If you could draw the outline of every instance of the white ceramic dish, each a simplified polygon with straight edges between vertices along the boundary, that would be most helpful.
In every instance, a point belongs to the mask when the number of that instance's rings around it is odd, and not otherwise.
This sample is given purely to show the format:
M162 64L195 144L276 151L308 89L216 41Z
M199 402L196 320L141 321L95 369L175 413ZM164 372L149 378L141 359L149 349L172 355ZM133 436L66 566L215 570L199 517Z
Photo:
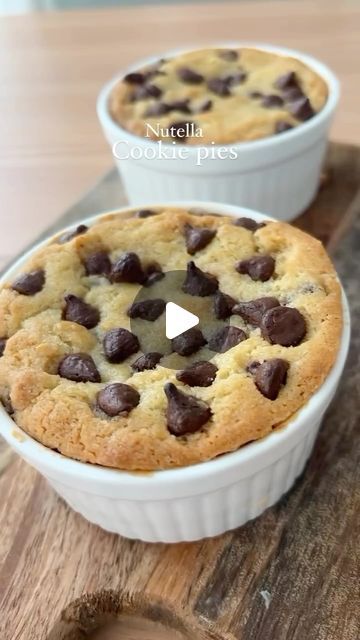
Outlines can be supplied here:
M97 103L97 112L104 134L112 149L119 158L131 154L136 154L136 158L114 159L124 183L130 204L137 206L150 201L154 203L174 199L193 199L226 202L254 209L282 220L292 220L310 204L317 191L323 159L326 149L329 128L339 97L339 82L329 68L311 56L281 47L255 43L233 42L217 45L227 47L250 46L297 58L321 75L328 85L329 95L324 108L312 119L285 133L249 142L234 143L220 146L227 149L232 148L236 153L236 159L207 158L198 166L198 147L178 145L182 149L186 148L189 155L187 159L145 158L145 154L155 154L159 142L133 135L124 129L111 118L108 109L109 95L116 82L128 72L147 64L155 63L160 57L172 57L181 51L172 51L162 55L141 60L115 77L102 88ZM175 147L169 143L162 148L174 151ZM215 149L210 146L202 146L209 154Z
M139 474L114 470L69 459L45 447L18 428L2 407L0 407L0 433L17 453L38 470L71 507L82 514L85 518L107 530L129 537L151 542L175 542L188 541L216 535L239 526L254 518L276 502L292 485L297 476L301 473L312 449L323 415L335 393L344 365L349 345L350 319L345 295L343 301L344 326L340 349L334 366L321 388L287 425L263 439L247 445L235 452L223 455L211 461L183 468ZM248 216L260 221L268 218L264 215L229 205L192 202L166 203L174 206L195 207L235 217ZM0 284L11 279L31 255L47 240L30 251L14 264L1 279ZM83 221L90 226L96 217Z

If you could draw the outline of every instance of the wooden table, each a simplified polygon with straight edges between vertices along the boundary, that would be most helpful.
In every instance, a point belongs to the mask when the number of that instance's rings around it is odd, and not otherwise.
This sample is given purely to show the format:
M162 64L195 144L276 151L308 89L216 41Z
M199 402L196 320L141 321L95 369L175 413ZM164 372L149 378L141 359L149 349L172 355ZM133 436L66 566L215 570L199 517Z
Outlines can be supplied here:
M111 154L99 128L95 111L95 98L102 84L120 69L141 56L170 49L177 45L236 39L272 42L304 50L322 59L332 67L341 79L343 87L342 104L334 124L332 138L343 142L360 143L360 128L357 121L360 108L359 57L360 3L340 0L318 2L220 2L195 5L125 8L120 10L72 11L61 13L46 13L0 18L0 105L1 113L0 136L0 182L1 208L0 261L4 261L23 247L32 236L57 216L86 190L112 164Z

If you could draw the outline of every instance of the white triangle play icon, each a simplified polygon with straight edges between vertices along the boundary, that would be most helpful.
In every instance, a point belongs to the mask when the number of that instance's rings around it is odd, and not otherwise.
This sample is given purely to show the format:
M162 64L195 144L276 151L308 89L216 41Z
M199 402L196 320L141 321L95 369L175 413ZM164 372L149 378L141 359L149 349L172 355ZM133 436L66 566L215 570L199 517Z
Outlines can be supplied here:
M191 328L195 326L199 323L199 317L174 303L170 302L166 304L166 336L168 339L172 339Z

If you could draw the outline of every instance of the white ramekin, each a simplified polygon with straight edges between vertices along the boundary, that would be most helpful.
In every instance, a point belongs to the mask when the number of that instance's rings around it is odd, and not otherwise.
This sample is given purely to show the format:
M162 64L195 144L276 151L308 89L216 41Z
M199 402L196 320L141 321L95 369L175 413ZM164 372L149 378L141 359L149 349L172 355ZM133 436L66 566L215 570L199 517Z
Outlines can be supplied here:
M329 128L339 97L339 82L329 68L311 56L281 47L255 43L231 43L218 45L229 47L252 46L299 59L323 77L328 86L329 97L322 111L300 126L281 134L254 141L214 146L234 149L237 155L236 159L206 158L201 166L197 166L198 147L177 145L187 149L188 159L145 159L144 153L154 153L158 143L150 139L135 136L124 129L111 118L108 108L109 95L116 82L128 72L144 65L153 63L162 57L171 57L184 50L178 50L142 60L117 76L104 86L98 97L97 112L104 134L114 153L115 144L118 157L137 152L141 158L114 159L124 183L130 204L137 206L150 201L154 203L174 199L193 199L226 202L254 209L282 220L291 220L308 207L317 192L326 147ZM215 149L211 146L202 146L210 152ZM163 148L175 148L170 144L165 144Z
M135 473L115 470L72 460L43 446L19 428L0 406L0 433L17 453L40 472L71 507L90 521L109 531L131 538L152 542L173 542L189 541L217 535L241 525L261 514L267 508L275 503L292 485L297 476L301 473L310 454L324 413L335 393L344 365L349 345L350 325L348 306L344 295L343 302L344 328L337 360L323 385L286 426L275 431L263 439L244 446L235 452L223 455L211 461L183 468L146 473ZM259 221L269 218L261 214L229 205L191 201L167 203L168 205L200 208L236 217L249 216ZM0 282L9 281L27 260L47 240L38 245L19 260L5 273ZM95 217L84 221L89 226L95 221Z

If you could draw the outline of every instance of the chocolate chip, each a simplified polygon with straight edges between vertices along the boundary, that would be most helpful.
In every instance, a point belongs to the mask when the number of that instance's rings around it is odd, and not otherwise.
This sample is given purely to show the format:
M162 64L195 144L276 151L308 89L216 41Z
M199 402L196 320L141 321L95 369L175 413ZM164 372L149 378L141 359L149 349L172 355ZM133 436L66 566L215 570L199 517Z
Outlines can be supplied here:
M87 303L80 298L72 294L70 294L65 296L66 305L62 316L64 320L74 322L83 326L89 329L94 328L99 322L100 318L100 314L97 308Z
M299 99L304 97L304 95L302 91L299 86L295 86L284 90L282 93L283 97L284 98L286 102L293 102Z
M278 77L274 84L275 87L280 90L286 89L294 87L298 87L298 82L296 74L294 71L290 71Z
M239 217L241 218L237 218L234 222L235 226L239 226L245 228L250 231L254 232L261 228L265 226L265 223L258 223L254 220L250 218L246 217Z
M200 227L194 227L189 224L185 224L184 228L184 232L186 247L189 254L192 255L198 251L206 247L212 240L216 236L216 231L208 228Z
M139 257L133 252L127 252L122 255L113 266L110 275L112 282L116 282L143 283L144 279L144 274Z
M234 50L226 49L222 49L224 50L219 50L218 53L219 57L227 61L235 61L237 60L239 56L238 51Z
M145 277L144 286L147 287L151 286L156 282L164 278L165 276L161 268L161 266L156 263L151 263L153 264L148 265L145 272Z
M281 387L286 383L287 373L289 366L288 362L279 358L274 358L263 362L255 369L255 383L260 392L267 398L273 401L277 398Z
M2 357L4 353L5 348L6 346L7 338L0 338L0 357Z
M187 67L177 69L177 73L179 77L184 83L191 84L199 84L203 82L204 81L204 77L200 74L193 70Z
M260 365L260 362L258 361L251 361L246 367L246 371L252 374L253 375L255 374L257 370Z
M232 74L226 75L223 79L227 84L230 87L243 83L247 78L247 73L241 70L239 70L239 71Z
M23 295L30 296L35 294L41 291L45 283L45 275L44 270L40 269L35 271L23 274L17 277L12 284L12 289Z
M70 241L79 235L81 235L87 232L88 228L86 225L81 224L73 230L65 233L61 235L58 239L58 243L62 244L66 243Z
M273 297L264 297L246 302L240 302L236 304L233 308L232 313L241 316L244 320L256 326L260 325L263 316L266 311L280 305L279 301Z
M236 300L230 296L218 290L215 294L213 302L213 306L215 317L220 320L224 320L228 318L232 313L232 307L236 304Z
M211 418L211 411L208 405L204 402L192 396L186 394L181 391L172 383L168 383L163 387L168 401L167 414L167 426L170 433L176 436L182 436L189 433L194 433L200 429Z
M259 99L263 97L264 95L264 94L258 91L250 91L248 94L249 97L255 99Z
M256 281L260 281L264 282L270 279L274 272L275 266L275 261L272 257L267 255L261 256L254 256L248 259L240 261L236 266L236 270L240 273L249 275L252 280Z
M315 111L313 109L309 100L305 95L297 100L289 104L288 108L291 114L296 118L301 121L305 121L311 118L315 115Z
M184 142L186 140L187 134L187 128L190 129L192 124L195 124L190 121L181 121L177 122L174 122L170 124L168 128L171 136L172 137L179 140Z
M158 364L162 357L162 354L157 352L151 352L141 356L135 361L132 363L131 367L134 371L138 372L142 372L142 371L155 369L157 364Z
M190 386L209 387L215 379L218 368L210 362L204 361L200 361L190 365L176 374L176 378L180 381Z
M143 99L156 98L160 98L162 94L162 90L154 84L142 84L137 87L134 91L130 98L131 102Z
M158 102L148 107L146 111L145 116L149 117L165 115L171 111L171 107L167 104L163 102Z
M161 316L165 309L166 304L164 300L160 299L149 299L136 302L132 304L127 313L130 318L140 318L152 322Z
M85 353L74 353L64 356L60 362L58 368L58 374L62 377L75 382L101 382L100 374L91 356Z
M135 219L136 218L144 219L150 217L151 217L157 214L157 212L153 210L147 209L143 209L138 211L134 214Z
M124 360L138 351L140 347L137 336L124 328L115 328L106 332L103 341L104 352L108 361L112 363L122 363Z
M189 99L185 99L183 100L177 100L172 102L168 104L170 112L171 111L178 111L182 113L188 114L192 113L189 105L190 101Z
M182 356L188 356L198 351L200 348L206 344L206 340L203 335L200 329L194 327L176 336L171 342L173 351L177 353Z
M190 295L204 297L214 294L218 287L218 281L216 277L208 273L204 272L196 266L194 262L190 261L187 266L187 273L185 281L182 288L184 292Z
M289 130L293 129L293 125L285 121L278 121L275 126L275 133L278 134L285 132Z
M203 113L208 111L212 109L213 103L213 101L209 99L207 99L205 100L194 108L193 111L195 113Z
M123 413L126 414L128 413L139 404L140 396L137 390L127 384L119 383L112 383L103 388L97 395L96 401L99 408L110 417L113 417Z
M147 78L147 75L143 73L137 72L130 72L132 73L128 73L124 78L124 81L130 84L140 85L144 83Z
M230 96L231 94L230 88L228 83L226 79L217 77L211 79L207 82L207 86L209 90L218 95L222 97Z
M262 100L261 105L266 108L275 108L283 106L284 102L283 98L275 94L268 94L270 95L265 95Z
M279 344L286 347L295 346L301 342L306 333L306 324L303 315L295 308L278 306L267 311L263 316L261 322L261 330L262 336L272 344Z
M247 338L247 336L244 331L237 327L233 326L224 326L217 330L210 339L208 345L211 350L219 353L223 353L227 351L235 346Z
M87 275L108 275L111 270L111 262L108 255L106 251L98 251L86 257L84 261L84 264Z

